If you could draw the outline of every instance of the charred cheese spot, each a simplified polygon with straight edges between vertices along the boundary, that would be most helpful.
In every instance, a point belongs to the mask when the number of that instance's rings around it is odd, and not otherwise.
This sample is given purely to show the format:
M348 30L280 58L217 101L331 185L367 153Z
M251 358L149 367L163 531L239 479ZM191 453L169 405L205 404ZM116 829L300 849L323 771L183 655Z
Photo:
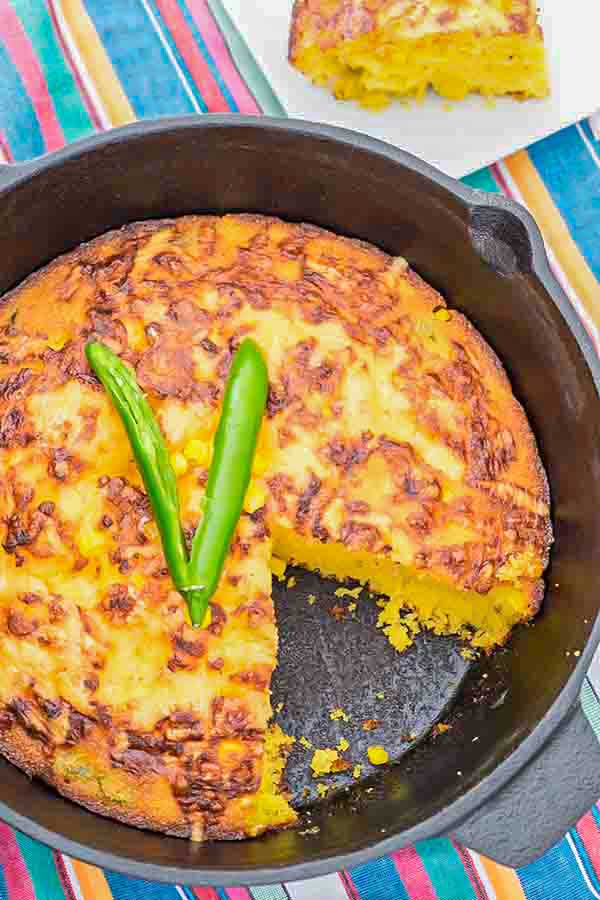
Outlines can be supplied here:
M8 757L84 804L128 822L198 839L244 837L295 821L281 779L291 740L270 725L269 684L278 651L270 572L281 577L290 559L342 579L353 577L388 596L378 624L400 650L423 628L459 635L486 651L503 642L516 622L528 620L538 608L550 537L547 484L527 421L489 347L459 313L440 318L443 300L405 266L367 245L259 216L230 216L133 225L99 239L51 265L7 297L0 309L0 613L0 747ZM248 496L206 630L195 632L168 575L155 522L120 419L84 361L85 340L99 335L136 368L175 461L184 527L189 538L200 519L220 400L233 352L245 335L253 335L269 358L270 396ZM46 323L48 304L59 311L55 330Z

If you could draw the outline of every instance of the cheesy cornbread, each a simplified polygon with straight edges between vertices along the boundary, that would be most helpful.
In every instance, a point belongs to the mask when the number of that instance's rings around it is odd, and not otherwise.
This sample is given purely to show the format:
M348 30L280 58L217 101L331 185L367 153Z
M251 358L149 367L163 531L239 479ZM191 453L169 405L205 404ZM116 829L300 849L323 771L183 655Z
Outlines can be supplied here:
M472 92L486 96L511 95L521 98L544 98L549 92L543 37L537 19L536 0L295 0L290 40L290 61L315 82L330 88L339 100L357 100L361 105L375 109L385 107L395 97L420 99L431 86L440 96L459 101Z
M104 236L55 261L5 298L0 308L0 649L0 749L10 760L89 808L129 823L199 840L247 837L296 821L281 780L291 740L272 725L269 684L277 658L277 634L271 595L271 569L291 560L340 579L357 578L388 598L378 623L399 651L409 645L420 628L457 635L485 652L504 642L515 624L531 619L540 605L550 539L548 487L530 428L497 358L472 326L406 265L370 246L309 227L248 214L135 224ZM170 583L155 523L121 421L84 357L85 342L101 339L133 367L160 423L177 473L183 522L189 540L199 520L222 393L234 350L246 334L255 338L269 363L270 393L251 484L206 630L189 627L184 601Z

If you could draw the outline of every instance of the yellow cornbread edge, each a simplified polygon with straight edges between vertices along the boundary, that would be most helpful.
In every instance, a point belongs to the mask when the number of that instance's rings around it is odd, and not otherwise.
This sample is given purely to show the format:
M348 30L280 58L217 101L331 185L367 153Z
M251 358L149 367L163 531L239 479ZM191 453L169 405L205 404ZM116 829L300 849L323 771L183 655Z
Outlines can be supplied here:
M450 100L461 100L473 92L488 97L509 95L521 98L545 98L550 92L543 40L537 34L503 34L482 36L473 31L426 35L418 38L397 38L392 25L373 31L354 40L340 42L324 50L317 45L299 46L293 38L289 61L314 82L330 89L339 100L355 100L362 106L376 110L386 107L393 98L407 98L422 99L430 86L441 96Z
M378 624L395 648L402 651L412 644L415 636L424 627L438 634L455 634L468 642L472 647L489 652L506 641L514 626L531 618L539 607L543 593L543 581L535 579L497 584L487 595L459 589L429 575L410 570L388 558L350 550L340 543L325 543L295 535L291 530L273 526L274 549L277 556L341 581L354 579L389 598L382 601Z
M283 784L283 778L288 755L296 739L286 734L278 725L271 724L265 736L263 773L260 787L256 794L247 801L252 810L243 812L243 822L249 836L257 836L268 830L292 826L299 818L288 802L288 795ZM239 802L243 808L245 801L242 797Z

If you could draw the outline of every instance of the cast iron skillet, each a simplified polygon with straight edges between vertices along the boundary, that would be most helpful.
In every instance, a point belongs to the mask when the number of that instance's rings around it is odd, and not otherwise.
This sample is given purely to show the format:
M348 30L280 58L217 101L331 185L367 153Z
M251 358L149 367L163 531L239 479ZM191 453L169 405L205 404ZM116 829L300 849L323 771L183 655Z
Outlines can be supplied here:
M547 849L600 795L600 749L576 701L600 634L597 613L600 578L596 556L600 539L600 369L592 345L550 270L539 232L527 213L511 202L468 189L406 153L357 134L305 122L221 116L143 122L84 141L28 165L0 168L0 294L44 263L83 241L130 221L196 212L255 211L318 224L406 256L412 266L473 320L503 360L536 434L552 487L555 536L544 611L534 627L518 629L508 649L481 663L466 665L453 642L424 636L404 658L392 653L374 628L364 626L375 614L371 602L358 603L362 622L337 622L326 612L336 601L332 585L305 575L293 591L278 588L277 605L282 635L281 664L274 683L275 701L285 702L280 721L297 735L304 733L320 745L344 734L357 740L361 729L330 721L326 710L338 704L359 717L382 717L386 730L362 741L388 744L399 764L362 786L336 795L312 814L313 834L279 833L251 841L203 846L136 830L99 817L65 800L5 762L0 761L0 817L30 835L84 860L140 877L186 883L260 883L310 877L357 864L420 839L446 833L506 864L521 865ZM452 729L404 753L441 715ZM295 754L289 770L293 789L301 790L308 759ZM310 591L320 598L312 608L305 601Z

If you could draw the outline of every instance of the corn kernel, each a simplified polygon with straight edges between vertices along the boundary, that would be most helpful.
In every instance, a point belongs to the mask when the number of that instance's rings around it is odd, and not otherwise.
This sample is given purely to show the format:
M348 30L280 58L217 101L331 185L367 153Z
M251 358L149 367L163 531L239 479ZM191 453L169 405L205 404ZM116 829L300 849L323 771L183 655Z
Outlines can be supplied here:
M257 476L264 475L268 468L268 458L263 454L257 453L254 460L253 467L253 474Z
M55 352L60 351L64 347L67 342L67 338L58 336L48 339L47 346Z
M171 460L174 471L177 476L183 475L187 472L188 468L188 463L186 457L181 453L176 453L171 456Z
M269 429L267 425L263 424L259 433L253 467L253 474L258 475L262 475L268 470L271 457L271 441Z
M333 764L339 757L338 751L330 748L315 750L310 765L313 773L313 777L317 778L331 773Z
M187 459L192 462L201 465L206 465L209 463L211 456L211 450L208 442L197 439L192 439L186 446L184 450L184 454Z
M152 541L156 541L160 538L158 527L155 521L152 520L147 522L144 526L143 530L144 534L148 540Z
M370 746L367 751L368 758L372 765L385 765L389 760L389 753L381 746Z
M266 493L262 487L252 482L250 485L245 497L244 508L246 512L251 513L264 506L266 499Z
M85 531L80 535L79 542L79 548L82 555L86 557L93 555L105 549L105 543L104 538L94 531Z
M148 342L144 327L140 320L133 318L126 318L124 322L127 333L127 338L129 346L135 350L144 350Z
M445 308L441 308L434 311L434 315L438 320L446 322L451 319L451 313Z
M228 757L242 755L244 751L244 746L241 741L229 740L223 740L218 747L218 757L221 762L225 762Z

